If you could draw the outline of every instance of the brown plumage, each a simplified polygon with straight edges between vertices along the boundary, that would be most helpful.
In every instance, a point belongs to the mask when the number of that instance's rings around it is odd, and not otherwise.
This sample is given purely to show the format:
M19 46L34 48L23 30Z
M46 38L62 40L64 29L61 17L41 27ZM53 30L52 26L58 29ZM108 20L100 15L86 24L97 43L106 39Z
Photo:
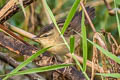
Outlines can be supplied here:
M54 54L61 55L65 55L63 54L69 53L69 51L65 44L64 43L64 42L61 37L53 23L45 27L43 27L40 31L40 33L37 37L40 41L43 47L45 47L54 46L47 51L49 51ZM75 46L78 46L78 43L80 39L80 37L76 32L78 32L80 33L81 29L81 23L82 11L78 12L76 12L76 14L74 16L67 29L65 32L64 36L66 40L68 43L69 45L69 39L70 35L74 35L76 39L75 40ZM86 9L91 19L93 20L95 16L95 10L92 6L92 8L88 7L86 7ZM56 22L58 23L60 29L62 28L65 21L65 19L62 19ZM85 24L88 24L88 22L85 17ZM77 31L75 32L73 31Z
M82 15L82 11L78 12L80 11L77 11L74 16L72 20L69 25L69 26L66 31L64 35L64 36L69 37L71 35L77 34L71 29L73 29L78 32L82 31L81 30L81 21ZM51 24L50 24L47 26L43 27L40 31L39 35L36 36L39 37L43 34L48 32L55 27L53 23ZM86 7L86 9L92 21L94 19L95 15L95 9L92 7ZM58 24L60 28L64 26L63 25L65 21L66 18L62 19L61 19L57 21L57 25ZM86 21L85 19L85 24L88 24L88 22L86 18L85 17Z

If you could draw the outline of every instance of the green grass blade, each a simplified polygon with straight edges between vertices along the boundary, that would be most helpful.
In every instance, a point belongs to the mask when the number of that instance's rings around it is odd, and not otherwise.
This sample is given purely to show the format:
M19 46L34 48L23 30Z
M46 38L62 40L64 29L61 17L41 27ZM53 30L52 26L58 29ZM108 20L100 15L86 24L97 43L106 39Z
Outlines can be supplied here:
M120 23L117 10L116 11L115 9L116 14L117 25L118 29L119 36L120 38ZM114 4L115 8L116 9L117 9L116 0L114 0Z
M95 46L104 54L116 62L120 64L120 58L119 58L110 52L101 47L95 43L89 40L88 40L91 44Z
M70 48L68 44L63 35L62 35L60 30L58 26L54 16L51 10L47 4L46 0L43 0L46 2L44 2L47 10L55 26L59 33L60 35L61 33L61 37L69 50L70 50Z
M82 35L83 36L82 39L83 52L83 71L85 72L86 71L86 67L87 57L87 41L86 28L84 22L85 22L84 13L83 11L82 13L82 19L81 23Z
M71 35L70 40L70 51L73 55L74 54L75 46L75 37Z
M44 0L45 5L48 12L55 26L60 34L61 34L61 32L58 26L54 16L52 12L47 3L46 0Z
M116 78L120 78L120 74L118 73L110 73L106 74L102 73L103 74L97 73L96 74L96 75L100 75L106 77L111 77Z
M10 75L14 76L12 75L17 75L30 74L40 72L42 72L54 70L61 69L69 66L73 64L57 64L59 65L54 65L48 66L37 68L28 69L23 71L20 71L16 73L10 74Z
M26 60L23 62L16 68L11 72L4 78L2 79L5 80L12 75L8 75L11 74L16 73L17 72L29 63L33 61L31 60L33 60L40 55L40 54L46 52L44 51L48 51L46 50L52 47L47 47L49 48L44 48L40 50L31 56Z
M120 58L116 56L110 52L101 47L95 43L88 39L87 39L89 43L90 43L95 46L104 54L119 64L120 64ZM82 37L82 35L77 32L76 33Z
M74 53L72 56L76 63L79 67L86 78L87 80L91 80L90 79L86 73L87 72L84 72L82 67L78 60L77 59L75 55L74 57Z
M64 24L62 29L61 34L63 35L67 28L75 13L80 2L80 0L75 0L75 1L70 11Z

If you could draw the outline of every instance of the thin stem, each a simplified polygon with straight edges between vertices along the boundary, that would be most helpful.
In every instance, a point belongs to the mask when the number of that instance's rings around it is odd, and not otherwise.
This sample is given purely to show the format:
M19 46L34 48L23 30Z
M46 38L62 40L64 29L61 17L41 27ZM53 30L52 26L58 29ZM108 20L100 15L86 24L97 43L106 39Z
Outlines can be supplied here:
M96 33L96 30L88 14L86 10L82 1L81 0L80 4L83 9L85 13L86 18L87 18L90 25L94 33L95 31Z

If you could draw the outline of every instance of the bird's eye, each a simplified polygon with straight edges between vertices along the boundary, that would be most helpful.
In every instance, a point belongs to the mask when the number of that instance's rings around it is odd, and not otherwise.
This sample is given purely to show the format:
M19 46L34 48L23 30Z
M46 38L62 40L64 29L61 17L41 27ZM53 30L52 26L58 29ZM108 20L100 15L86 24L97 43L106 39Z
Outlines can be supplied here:
M48 33L41 35L41 37L48 37L52 35L52 33Z
M43 38L44 37L48 37L50 35L48 34L43 34L39 37Z
M49 37L54 33L51 31L46 33L45 33L40 36L41 37Z
M41 37L48 37L48 34L45 34Z

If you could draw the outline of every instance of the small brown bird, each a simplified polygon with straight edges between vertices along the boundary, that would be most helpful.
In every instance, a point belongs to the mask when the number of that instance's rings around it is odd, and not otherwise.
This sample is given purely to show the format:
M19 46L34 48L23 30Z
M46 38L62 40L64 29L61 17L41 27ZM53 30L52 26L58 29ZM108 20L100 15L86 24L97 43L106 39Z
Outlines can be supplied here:
M53 23L49 25L45 27L44 26L41 30L40 28L40 33L37 37L37 39L39 39L41 43L44 48L47 47L52 46L54 46L47 51L49 51L54 54L61 55L59 56L64 55L67 53L69 53L69 51L65 44L64 43L64 42L56 28ZM79 40L80 42L80 37L76 32L80 33L81 31L81 23L82 11L78 12L77 11L73 18L69 25L69 26L64 34L64 36L66 40L68 43L69 45L69 39L70 35L74 35L75 37L75 46L78 46ZM93 20L95 16L95 9L92 7L86 7L86 9L91 19ZM63 20L59 20L57 23L60 29L62 28L65 21L65 19L61 19ZM88 24L88 22L86 18L85 20L85 24Z

